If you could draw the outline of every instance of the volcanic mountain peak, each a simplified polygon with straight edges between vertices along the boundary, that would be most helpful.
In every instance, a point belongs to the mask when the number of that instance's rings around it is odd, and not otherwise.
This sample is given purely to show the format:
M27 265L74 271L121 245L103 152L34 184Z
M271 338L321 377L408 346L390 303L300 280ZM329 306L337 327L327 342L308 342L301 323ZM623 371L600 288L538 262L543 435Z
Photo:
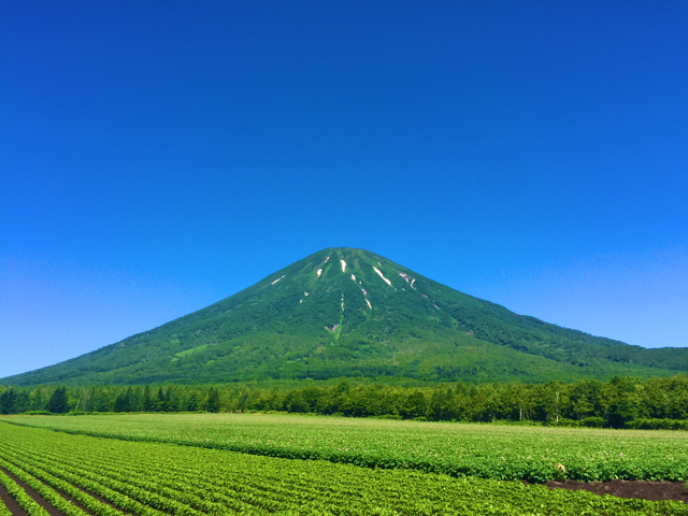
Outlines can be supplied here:
M481 381L516 379L532 382L551 379L608 378L616 374L663 375L688 370L688 355L684 349L662 348L649 350L549 324L534 318L516 315L504 307L463 294L369 251L352 248L329 248L315 253L271 275L239 293L203 309L156 328L66 362L1 380L3 384L73 383L146 383L170 381L185 383L264 380L326 379L347 376L413 379L430 382L462 380Z
M284 299L291 298L294 291L303 293L298 298L298 305L324 303L343 304L337 300L337 292L348 299L348 307L342 308L342 312L359 310L364 313L373 310L373 298L378 294L379 299L387 299L379 290L390 289L405 292L409 287L409 292L416 291L414 273L390 261L364 250L347 248L334 248L321 251L266 278L271 287L275 287L276 292L265 292L266 296ZM362 322L361 318L353 315L352 322ZM295 302L292 309L309 310L305 307L297 307ZM387 276L391 278L397 277L396 286ZM343 320L338 322L341 327Z

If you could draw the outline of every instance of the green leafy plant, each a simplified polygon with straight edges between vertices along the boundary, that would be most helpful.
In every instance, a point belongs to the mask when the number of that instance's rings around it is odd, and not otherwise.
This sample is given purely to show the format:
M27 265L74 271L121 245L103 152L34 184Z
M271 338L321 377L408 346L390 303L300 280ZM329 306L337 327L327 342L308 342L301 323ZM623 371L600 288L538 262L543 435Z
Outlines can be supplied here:
M404 469L393 470L373 469L319 461L288 460L193 447L113 440L104 443L103 439L0 424L0 465L27 479L42 493L50 493L48 484L67 493L85 490L79 502L96 514L106 516L121 514L117 509L139 515L160 516L165 513L195 516L203 514L368 515L526 515L590 515L623 516L687 515L686 505L676 502L652 502L600 496L582 491L549 490L541 486L477 478L453 478L444 474L426 473ZM24 491L0 474L0 483L8 485L11 495L31 507ZM88 493L101 497L107 504L99 502Z

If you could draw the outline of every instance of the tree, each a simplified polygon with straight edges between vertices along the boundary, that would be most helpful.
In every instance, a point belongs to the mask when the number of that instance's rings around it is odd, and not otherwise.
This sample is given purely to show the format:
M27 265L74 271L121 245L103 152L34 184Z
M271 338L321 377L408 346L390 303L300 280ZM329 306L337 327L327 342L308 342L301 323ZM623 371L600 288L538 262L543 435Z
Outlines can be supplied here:
M154 412L156 408L156 402L152 399L150 394L150 390L148 386L144 387L143 402L143 410L146 412Z
M174 396L171 387L166 391L165 400L165 411L170 412L174 412L179 410L179 404L176 396Z
M242 386L240 393L238 397L238 408L242 414L246 409L250 395L250 390L246 386ZM300 412L298 409L296 412Z
M43 389L39 388L34 391L30 396L31 399L30 404L30 410L44 410L46 402L44 394Z
M288 412L303 413L310 411L310 407L303 397L303 391L299 389L294 392L288 405Z
M16 413L22 413L30 410L30 399L28 390L22 389L17 392L15 400L14 411Z
M166 412L168 408L167 399L161 386L158 391L157 396L155 402L157 412Z
M205 405L205 410L209 412L215 413L219 412L220 408L219 392L215 387L211 387L208 393L208 396Z
M14 389L10 389L4 391L0 396L0 414L10 414L15 413L16 394Z
M532 407L533 409L533 402L531 393L529 388L520 383L514 387L513 394L513 402L515 403L518 413L519 421L530 418Z
M427 408L427 403L425 397L421 391L415 388L403 401L399 411L400 415L405 419L409 419L413 418L426 416Z
M440 420L447 420L456 419L457 416L453 402L453 393L452 389L440 388L433 389L431 399L428 410L428 415L430 419L439 421Z
M335 388L336 393L339 394L348 393L350 389L350 385L348 381L349 380L344 379L339 382Z
M199 407L197 396L194 394L192 394L187 404L187 411L194 412L192 411L197 411Z
M82 391L82 395L81 399L82 409L83 412L87 412L87 405L89 397L89 390L85 387Z
M68 400L67 395L67 391L65 387L58 387L54 392L51 397L45 409L54 413L67 413L69 410Z
M122 413L131 411L131 394L129 390L128 391L119 395L116 399L114 407L114 412Z

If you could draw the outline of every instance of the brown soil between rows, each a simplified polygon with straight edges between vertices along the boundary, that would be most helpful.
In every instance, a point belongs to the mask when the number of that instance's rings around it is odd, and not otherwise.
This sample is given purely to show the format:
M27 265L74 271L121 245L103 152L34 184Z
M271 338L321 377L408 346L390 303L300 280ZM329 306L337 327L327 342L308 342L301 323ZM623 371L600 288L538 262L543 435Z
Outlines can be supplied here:
M60 512L43 498L34 490L22 481L3 468L0 468L5 474L13 480L37 503L44 509L47 511L50 516L63 516ZM11 510L12 514L27 514L23 509L19 508L22 513L16 513Z
M64 516L54 506L50 504L26 484L4 468L0 468L0 470L13 480L33 499L52 516ZM11 512L13 516L26 516L27 512L19 506L3 486L0 485L0 496L5 504ZM131 512L124 510L106 499L79 486L74 485L74 487L93 498L121 512L126 516L132 516ZM60 496L91 516L95 516L94 513L85 507L72 497L61 491L53 488Z
M627 480L618 480L589 483L571 480L563 481L550 481L544 484L550 489L584 490L601 495L607 494L623 498L633 498L653 501L672 500L688 503L688 491L683 482Z
M0 499L5 505L13 516L26 516L27 514L25 510L21 508L15 500L11 496L4 486L0 485Z
M688 504L688 490L683 482L628 480L618 480L590 483L570 480L562 481L549 481L544 484L548 489L565 489L574 491L583 490L601 495L607 494L622 498L632 498L653 501L671 500L683 502ZM63 516L58 510L27 485L4 468L0 469L25 490L27 494L46 510L52 516ZM20 507L3 486L0 485L0 498L14 516L26 516L26 511ZM89 514L93 514L71 497L57 490L61 496ZM104 499L79 487L80 490L116 509L121 511L121 509ZM530 484L524 480L523 484Z

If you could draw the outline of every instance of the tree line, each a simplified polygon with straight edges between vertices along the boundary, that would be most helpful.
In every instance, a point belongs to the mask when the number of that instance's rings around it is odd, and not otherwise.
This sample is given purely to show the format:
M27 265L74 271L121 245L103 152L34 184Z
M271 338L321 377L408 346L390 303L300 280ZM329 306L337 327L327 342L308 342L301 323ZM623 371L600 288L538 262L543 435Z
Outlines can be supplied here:
M0 388L0 414L36 413L71 413L184 412L269 412L312 413L353 417L378 417L421 420L481 422L505 421L537 422L550 425L624 428L657 428L688 429L688 379L684 374L669 378L652 378L644 380L633 377L615 377L608 381L586 380L570 383L551 381L543 384L497 383L477 385L461 382L425 387L408 387L374 383L353 385L347 379L329 387L313 383L294 388L263 388L241 384L224 384L200 386L171 385L161 386L49 386Z

